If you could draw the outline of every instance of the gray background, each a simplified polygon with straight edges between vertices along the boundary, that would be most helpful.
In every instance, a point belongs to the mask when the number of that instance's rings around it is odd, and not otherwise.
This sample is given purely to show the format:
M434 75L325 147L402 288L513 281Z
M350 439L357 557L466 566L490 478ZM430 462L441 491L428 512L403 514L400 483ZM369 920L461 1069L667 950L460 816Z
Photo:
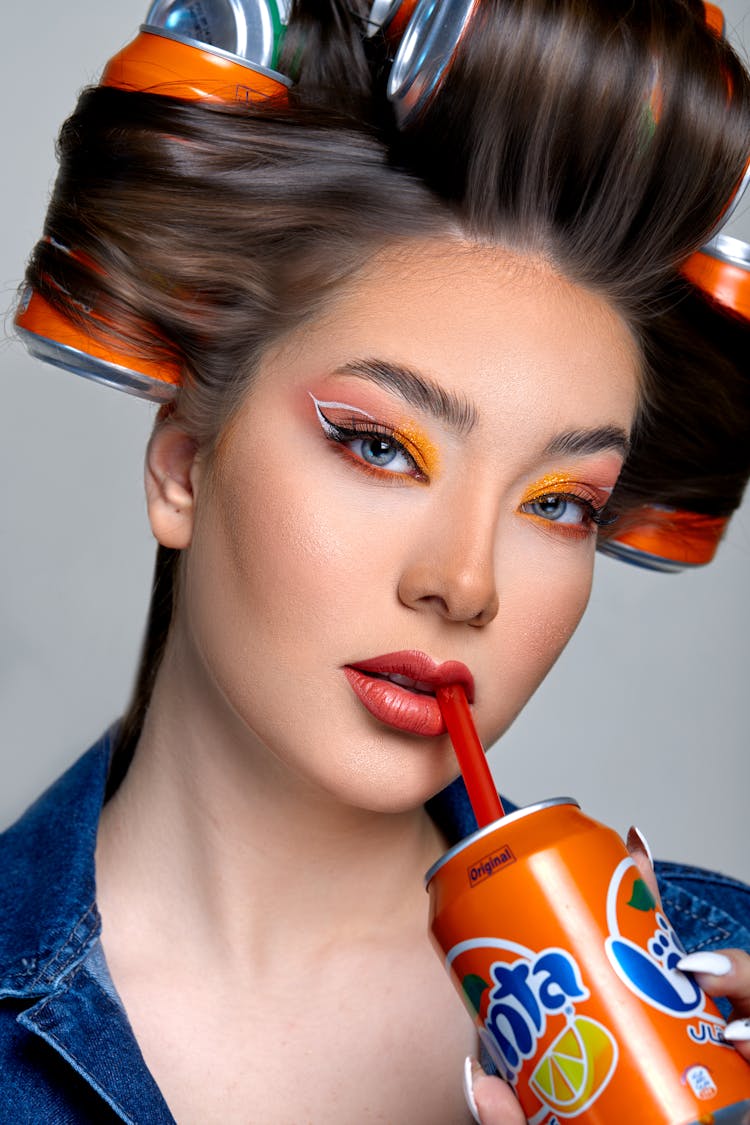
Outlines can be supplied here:
M622 830L635 820L657 853L747 877L746 842L750 836L748 706L750 503L745 501L713 566L675 577L652 574L600 558L592 603L585 621L548 680L491 757L499 787L522 803L569 792L592 814ZM142 454L154 411L149 405L32 361L9 333L0 346L2 398L0 456L0 825L10 820L120 712L129 692L147 604L153 553L142 497ZM72 5L43 0L35 5L9 5L4 15L0 110L3 116L2 240L0 270L3 308L9 308L28 253L39 234L54 169L53 137L82 85L95 80L105 60L133 35L145 12L144 0L78 0ZM750 44L749 0L727 0L724 7L734 40ZM750 241L750 203L747 199L730 232Z

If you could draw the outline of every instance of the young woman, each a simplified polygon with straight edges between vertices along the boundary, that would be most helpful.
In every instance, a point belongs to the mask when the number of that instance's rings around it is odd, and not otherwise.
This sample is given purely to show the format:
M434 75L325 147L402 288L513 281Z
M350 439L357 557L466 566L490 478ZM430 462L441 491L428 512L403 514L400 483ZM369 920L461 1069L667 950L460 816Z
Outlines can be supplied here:
M678 503L703 473L703 511L730 510L740 499L747 465L719 497L708 458L687 478L688 453L664 468L665 434L679 446L682 414L699 419L718 384L741 405L742 375L719 341L710 373L691 377L692 404L671 409L664 368L676 317L677 266L709 236L740 181L750 144L750 81L731 52L705 25L701 4L495 2L475 12L433 95L413 109L385 99L382 62L363 48L362 10L295 8L278 65L297 74L288 96L234 107L106 86L86 92L61 133L61 174L28 276L31 290L97 342L178 377L180 390L161 409L146 456L147 509L160 550L144 662L130 711L3 839L0 927L0 1108L6 1121L460 1122L477 1112L486 1125L523 1121L511 1092L498 1078L477 1077L470 1111L456 1077L478 1044L425 935L423 872L471 823L453 780L457 771L433 691L446 679L464 683L484 742L497 740L545 676L584 613L597 540L637 517L644 500ZM660 890L707 989L733 1001L738 1041L750 1009L750 958L739 949L706 959L706 948L750 946L750 890L667 868Z

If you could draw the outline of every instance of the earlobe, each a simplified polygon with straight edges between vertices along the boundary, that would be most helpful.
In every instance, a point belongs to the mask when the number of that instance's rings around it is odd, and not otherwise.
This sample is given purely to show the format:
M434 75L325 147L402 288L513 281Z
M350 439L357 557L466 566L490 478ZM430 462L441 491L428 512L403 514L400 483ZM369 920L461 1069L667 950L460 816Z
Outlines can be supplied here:
M190 545L194 522L197 478L197 444L190 436L173 423L157 421L147 449L145 471L145 482L149 519L154 536L161 545L175 549L184 549Z

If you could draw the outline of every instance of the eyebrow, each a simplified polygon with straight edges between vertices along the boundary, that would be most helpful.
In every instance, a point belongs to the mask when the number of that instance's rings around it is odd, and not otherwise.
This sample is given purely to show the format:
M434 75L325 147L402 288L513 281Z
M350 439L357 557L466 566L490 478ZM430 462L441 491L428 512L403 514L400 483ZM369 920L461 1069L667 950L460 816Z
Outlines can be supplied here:
M423 412L428 413L461 435L469 433L477 421L477 410L466 398L442 387L435 381L404 366L383 360L368 358L347 363L337 369L335 373L354 376L374 383L396 394L406 402Z
M605 425L597 428L569 431L556 435L547 445L543 452L547 456L570 455L589 455L612 450L619 452L626 457L630 449L630 438L625 430L615 425Z
M336 374L350 375L372 382L397 395L410 405L431 415L461 435L468 434L478 421L478 410L467 398L444 388L437 382L402 365L380 359L368 358L351 361L336 369ZM553 437L543 450L544 456L576 455L583 456L614 450L627 457L630 447L630 438L625 430L615 424L564 432Z

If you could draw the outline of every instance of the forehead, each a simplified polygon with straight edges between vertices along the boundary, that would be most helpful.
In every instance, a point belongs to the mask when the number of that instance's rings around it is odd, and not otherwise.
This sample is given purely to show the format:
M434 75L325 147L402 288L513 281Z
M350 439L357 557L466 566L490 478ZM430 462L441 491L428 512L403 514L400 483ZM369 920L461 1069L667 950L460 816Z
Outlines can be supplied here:
M639 349L625 322L607 300L565 279L541 258L449 237L436 240L398 243L383 250L331 302L321 317L297 330L266 358L258 377L276 379L282 371L289 377L337 377L360 361L380 360L419 372L475 406L478 420L494 427L500 418L535 420L537 428L617 422L627 430L636 410L640 362Z

